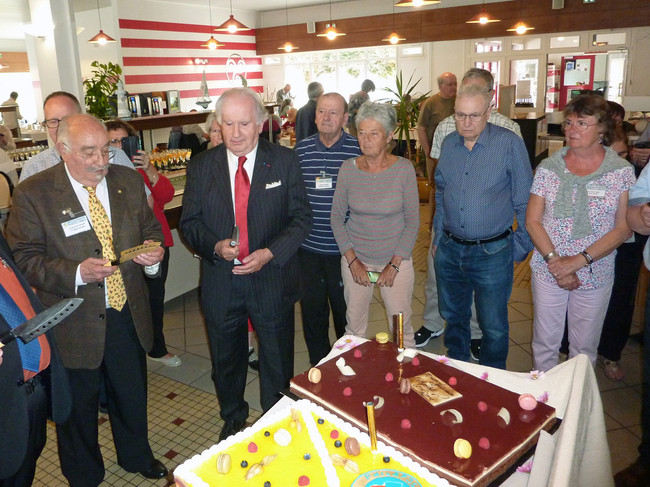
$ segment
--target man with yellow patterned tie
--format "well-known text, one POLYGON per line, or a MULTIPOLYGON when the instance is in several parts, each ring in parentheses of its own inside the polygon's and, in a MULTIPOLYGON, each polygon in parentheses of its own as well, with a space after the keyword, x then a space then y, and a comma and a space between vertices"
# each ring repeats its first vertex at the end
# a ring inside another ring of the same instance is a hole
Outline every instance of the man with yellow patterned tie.
POLYGON ((135 171, 109 163, 108 136, 103 124, 92 116, 79 114, 67 117, 59 124, 57 148, 64 162, 31 177, 16 187, 7 236, 18 266, 45 305, 49 306, 64 298, 78 296, 86 299, 75 314, 54 329, 61 359, 69 377, 73 401, 73 409, 69 419, 56 427, 62 472, 72 486, 98 486, 104 478, 104 466, 98 442, 98 418, 97 409, 100 381, 105 381, 111 423, 119 465, 127 471, 140 473, 147 478, 163 478, 168 470, 154 457, 148 442, 146 373, 145 354, 152 346, 152 323, 143 266, 154 265, 162 259, 164 249, 158 248, 117 266, 109 265, 124 250, 163 238, 160 225, 147 203, 140 176, 135 171))

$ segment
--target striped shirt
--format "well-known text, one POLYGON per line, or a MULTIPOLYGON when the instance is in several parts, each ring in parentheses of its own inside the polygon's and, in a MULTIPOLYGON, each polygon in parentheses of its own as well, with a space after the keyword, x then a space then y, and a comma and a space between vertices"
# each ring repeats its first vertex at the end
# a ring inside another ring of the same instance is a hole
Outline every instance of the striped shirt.
POLYGON ((357 168, 355 159, 350 159, 342 165, 333 201, 331 220, 332 227, 341 255, 353 247, 357 257, 365 264, 386 265, 395 254, 407 260, 411 257, 419 226, 419 199, 415 172, 411 162, 400 157, 394 165, 380 173, 367 173, 357 168), (345 220, 349 209, 349 219, 345 220))
MULTIPOLYGON (((456 130, 455 119, 451 115, 440 122, 434 134, 431 149, 430 158, 439 159, 442 145, 445 137, 456 130)), ((510 119, 493 110, 490 115, 488 122, 494 125, 505 128, 515 133, 521 138, 521 131, 519 125, 510 119)))
POLYGON ((523 140, 507 129, 487 123, 470 152, 464 144, 464 138, 455 131, 444 140, 440 159, 435 172, 436 197, 436 212, 434 218, 435 239, 433 245, 438 245, 443 235, 443 229, 457 237, 468 240, 485 239, 499 235, 512 226, 516 214, 518 227, 514 235, 514 261, 521 262, 534 247, 525 228, 525 215, 533 178, 531 166, 523 140))
POLYGON ((322 143, 318 133, 298 142, 294 148, 300 159, 304 182, 307 189, 308 197, 312 209, 313 219, 313 226, 309 235, 301 247, 309 251, 322 254, 339 255, 339 249, 333 234, 330 222, 330 217, 334 193, 336 188, 339 171, 343 162, 351 158, 361 155, 361 153, 357 139, 342 130, 342 137, 329 148, 322 143), (332 184, 330 189, 316 189, 316 178, 324 178, 332 178, 332 184))

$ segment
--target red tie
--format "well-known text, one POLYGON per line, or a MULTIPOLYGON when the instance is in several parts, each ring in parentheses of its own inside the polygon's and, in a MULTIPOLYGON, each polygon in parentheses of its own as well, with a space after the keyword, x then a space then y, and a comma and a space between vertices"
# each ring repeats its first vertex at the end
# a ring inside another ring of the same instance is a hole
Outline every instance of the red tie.
POLYGON ((240 242, 239 246, 240 250, 238 257, 240 261, 244 258, 249 255, 248 227, 247 218, 247 208, 250 189, 250 183, 248 175, 243 165, 247 160, 245 156, 238 157, 238 168, 235 177, 235 203, 236 223, 239 228, 240 236, 240 242))

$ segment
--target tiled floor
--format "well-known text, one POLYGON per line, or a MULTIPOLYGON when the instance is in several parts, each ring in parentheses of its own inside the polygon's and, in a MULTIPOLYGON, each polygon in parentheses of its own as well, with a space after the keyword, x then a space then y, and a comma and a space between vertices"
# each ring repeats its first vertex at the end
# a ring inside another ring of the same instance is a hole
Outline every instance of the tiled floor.
MULTIPOLYGON (((149 410, 150 440, 155 453, 170 469, 216 442, 222 423, 219 417, 219 408, 210 374, 210 365, 206 331, 198 300, 198 291, 194 290, 167 303, 165 317, 165 336, 170 349, 182 357, 183 363, 179 368, 169 368, 149 360, 149 410)), ((626 347, 622 361, 628 372, 623 382, 612 382, 605 377, 601 367, 597 367, 596 373, 604 406, 613 471, 618 471, 636 459, 640 435, 641 369, 641 350, 638 344, 630 340, 626 347)), ((509 303, 510 345, 507 368, 513 371, 529 371, 532 367, 531 341, 533 312, 529 268, 526 262, 516 267, 512 295, 509 303)), ((169 486, 169 480, 154 482, 123 471, 117 464, 107 415, 100 415, 100 441, 107 471, 103 485, 122 486, 149 485, 169 486)), ((421 326, 424 306, 424 282, 426 278, 426 250, 431 236, 422 225, 414 253, 416 276, 413 298, 413 325, 416 330, 421 326)), ((54 487, 65 484, 59 468, 54 425, 48 424, 48 444, 38 464, 35 486, 54 487)), ((300 308, 296 305, 295 374, 308 370, 309 362, 302 330, 300 308)), ((375 289, 375 297, 370 307, 370 323, 368 337, 387 328, 385 312, 379 292, 375 289)), ((249 421, 254 421, 261 415, 258 374, 249 369, 246 398, 252 409, 249 421)), ((425 350, 443 355, 446 351, 442 337, 430 341, 425 350)), ((632 332, 639 331, 641 311, 637 309, 632 332)), ((426 205, 421 205, 422 219, 426 218, 426 205)), ((329 334, 334 337, 332 327, 329 334)))

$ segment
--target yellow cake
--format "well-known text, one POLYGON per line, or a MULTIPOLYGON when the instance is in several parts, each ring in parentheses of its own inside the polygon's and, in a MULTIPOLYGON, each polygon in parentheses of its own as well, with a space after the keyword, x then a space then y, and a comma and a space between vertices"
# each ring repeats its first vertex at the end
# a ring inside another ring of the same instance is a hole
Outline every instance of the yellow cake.
POLYGON ((378 442, 378 452, 371 453, 369 437, 354 427, 309 401, 301 400, 274 414, 263 417, 253 426, 223 441, 180 465, 174 472, 177 487, 214 487, 241 486, 260 487, 321 486, 340 487, 376 485, 377 479, 403 477, 401 485, 413 487, 424 486, 448 487, 449 484, 392 448, 378 442), (355 456, 346 452, 345 442, 349 437, 358 440, 359 454, 355 456), (287 432, 292 440, 285 447, 282 439, 287 437, 287 432), (335 429, 338 437, 332 438, 335 429), (340 441, 342 446, 338 447, 336 441, 340 441))

